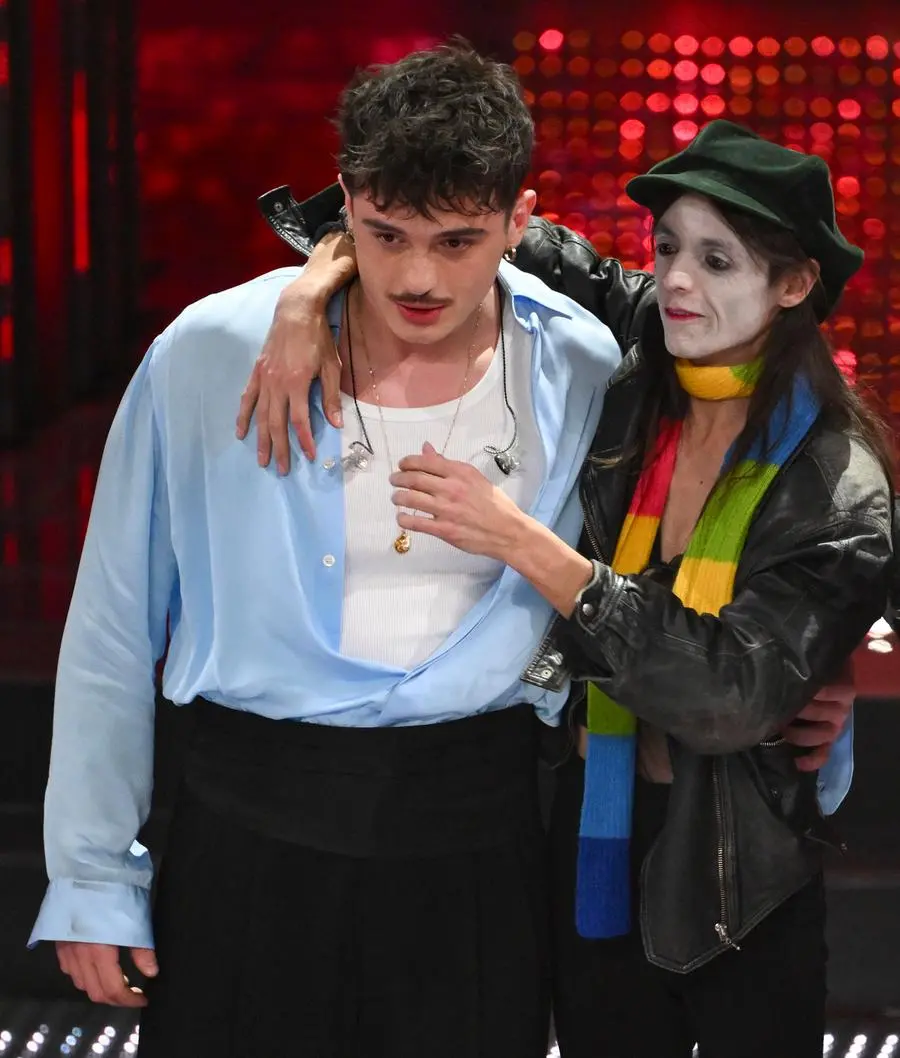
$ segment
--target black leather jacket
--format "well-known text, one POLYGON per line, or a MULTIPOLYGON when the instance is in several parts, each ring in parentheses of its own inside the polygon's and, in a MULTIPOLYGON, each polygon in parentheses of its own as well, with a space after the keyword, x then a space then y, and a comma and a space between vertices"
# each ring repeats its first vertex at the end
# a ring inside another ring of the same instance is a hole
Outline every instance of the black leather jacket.
MULTIPOLYGON (((595 682, 640 718, 668 732, 674 776, 667 823, 642 867, 640 923, 648 960, 670 970, 688 973, 739 942, 756 924, 821 870, 821 849, 830 838, 817 804, 816 777, 796 770, 793 749, 772 734, 799 711, 819 686, 831 679, 885 608, 892 559, 891 489, 877 461, 865 446, 820 422, 770 488, 753 521, 737 570, 734 601, 716 619, 685 609, 670 590, 675 570, 666 566, 636 577, 618 577, 608 567, 636 479, 634 460, 614 458, 633 449, 648 378, 642 348, 663 340, 653 277, 599 257, 588 242, 567 230, 534 218, 519 250, 517 264, 582 304, 610 327, 626 357, 609 385, 598 434, 580 480, 587 542, 601 574, 570 620, 557 619, 523 678, 552 690, 563 686, 567 676, 595 682)), ((298 207, 285 187, 263 197, 262 207, 278 233, 301 252, 309 252, 311 234, 334 217, 341 198, 331 189, 298 207)))

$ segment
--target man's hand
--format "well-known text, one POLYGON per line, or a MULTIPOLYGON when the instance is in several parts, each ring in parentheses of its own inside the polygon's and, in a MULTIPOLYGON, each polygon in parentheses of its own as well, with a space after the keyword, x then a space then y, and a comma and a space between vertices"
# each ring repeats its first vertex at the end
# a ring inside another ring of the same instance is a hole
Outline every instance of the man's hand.
POLYGON ((290 468, 289 423, 293 426, 302 450, 311 461, 315 458, 316 447, 310 426, 309 391, 315 377, 321 378, 323 407, 330 422, 339 429, 342 425, 340 384, 341 364, 325 314, 328 299, 356 273, 355 251, 346 235, 331 234, 324 237, 314 250, 303 273, 281 292, 266 340, 241 399, 236 428, 238 438, 243 439, 249 431, 251 416, 256 408, 258 462, 262 467, 269 464, 273 448, 279 473, 286 474, 290 468))
POLYGON ((782 733, 786 741, 796 746, 805 748, 810 751, 797 757, 796 764, 799 771, 807 772, 819 770, 828 760, 834 743, 843 730, 851 711, 856 694, 856 689, 852 660, 844 669, 839 682, 823 687, 814 698, 797 716, 797 720, 785 728, 782 733))
MULTIPOLYGON (((93 1002, 116 1006, 136 1008, 147 1006, 147 1000, 141 990, 131 987, 121 968, 118 947, 113 945, 77 942, 57 942, 56 947, 59 964, 63 973, 70 977, 77 988, 86 993, 93 1002)), ((153 949, 133 948, 130 953, 136 967, 146 977, 155 977, 159 971, 153 949)))

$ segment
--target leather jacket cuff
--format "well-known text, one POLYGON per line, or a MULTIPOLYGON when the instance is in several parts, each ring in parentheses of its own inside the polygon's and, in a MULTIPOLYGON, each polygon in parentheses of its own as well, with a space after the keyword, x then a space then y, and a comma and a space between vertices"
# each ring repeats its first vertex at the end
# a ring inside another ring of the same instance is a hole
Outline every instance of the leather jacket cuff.
POLYGON ((576 596, 576 604, 570 620, 581 631, 593 636, 599 632, 624 591, 625 578, 617 574, 607 565, 594 560, 594 574, 591 580, 576 596))
POLYGON ((312 245, 315 246, 328 234, 332 232, 341 232, 345 231, 344 225, 339 221, 327 221, 318 227, 314 232, 312 239, 312 245))
POLYGON ((313 234, 315 240, 321 237, 320 230, 326 225, 335 224, 340 227, 340 211, 344 204, 344 194, 339 184, 335 183, 300 203, 299 210, 307 227, 307 231, 313 234))

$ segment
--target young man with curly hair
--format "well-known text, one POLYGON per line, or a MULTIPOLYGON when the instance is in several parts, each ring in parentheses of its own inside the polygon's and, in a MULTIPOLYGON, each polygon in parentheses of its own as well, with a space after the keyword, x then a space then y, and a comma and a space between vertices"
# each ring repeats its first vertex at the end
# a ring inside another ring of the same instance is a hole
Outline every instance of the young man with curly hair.
POLYGON ((360 74, 343 95, 338 120, 347 225, 355 240, 360 277, 331 302, 330 321, 342 352, 345 431, 335 430, 318 408, 312 419, 320 455, 283 475, 258 469, 255 442, 234 439, 234 402, 265 338, 278 295, 300 270, 284 268, 190 306, 153 344, 132 381, 110 432, 60 656, 46 826, 49 887, 32 939, 56 941, 62 969, 97 1002, 143 1006, 141 1058, 203 1058, 297 1053, 314 1058, 475 1058, 483 1055, 538 1058, 546 1051, 548 1013, 547 904, 536 783, 536 716, 553 723, 565 698, 519 680, 551 619, 550 606, 517 575, 397 527, 390 477, 402 455, 428 447, 479 468, 520 507, 574 546, 581 526, 575 480, 599 419, 602 391, 620 356, 610 331, 577 304, 503 262, 523 236, 536 196, 522 187, 529 167, 534 127, 512 70, 455 44, 360 74), (193 702, 196 722, 151 917, 152 860, 137 838, 149 810, 153 752, 154 666, 167 648, 163 693, 179 705, 193 702), (150 980, 145 995, 129 988, 119 960, 122 947, 150 980))

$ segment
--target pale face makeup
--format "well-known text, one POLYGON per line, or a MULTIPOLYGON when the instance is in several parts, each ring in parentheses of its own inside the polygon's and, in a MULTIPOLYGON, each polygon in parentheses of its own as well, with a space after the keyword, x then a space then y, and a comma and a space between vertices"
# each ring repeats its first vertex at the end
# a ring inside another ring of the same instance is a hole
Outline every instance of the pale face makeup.
POLYGON ((769 283, 767 267, 752 256, 709 199, 699 195, 689 194, 680 197, 660 218, 655 227, 655 264, 659 304, 668 352, 679 358, 724 365, 749 361, 755 357, 778 308, 781 291, 769 283))

